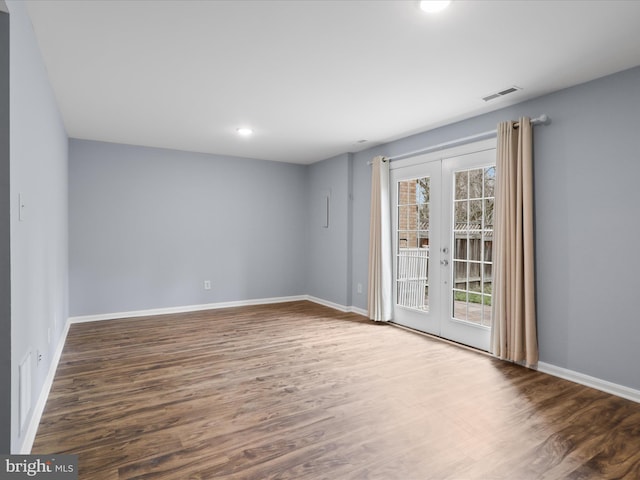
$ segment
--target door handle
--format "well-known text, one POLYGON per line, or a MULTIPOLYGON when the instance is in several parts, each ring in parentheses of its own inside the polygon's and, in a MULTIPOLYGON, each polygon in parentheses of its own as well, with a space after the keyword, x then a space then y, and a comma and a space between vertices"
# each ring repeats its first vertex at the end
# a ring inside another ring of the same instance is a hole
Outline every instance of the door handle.
POLYGON ((448 266, 449 263, 448 260, 444 259, 440 261, 440 264, 443 266, 448 266))

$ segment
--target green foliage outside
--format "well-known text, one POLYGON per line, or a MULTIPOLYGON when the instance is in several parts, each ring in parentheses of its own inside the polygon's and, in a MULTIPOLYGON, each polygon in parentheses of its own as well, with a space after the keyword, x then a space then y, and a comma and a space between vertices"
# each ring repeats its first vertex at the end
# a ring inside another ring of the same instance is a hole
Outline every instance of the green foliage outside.
MULTIPOLYGON (((484 303, 484 305, 491 306, 492 297, 486 295, 484 296, 479 293, 469 292, 468 295, 468 299, 469 303, 473 303, 477 304, 484 303)), ((455 291, 454 296, 455 301, 466 301, 467 299, 465 292, 455 291)), ((486 285, 484 289, 484 293, 490 295, 492 292, 492 285, 486 285)))

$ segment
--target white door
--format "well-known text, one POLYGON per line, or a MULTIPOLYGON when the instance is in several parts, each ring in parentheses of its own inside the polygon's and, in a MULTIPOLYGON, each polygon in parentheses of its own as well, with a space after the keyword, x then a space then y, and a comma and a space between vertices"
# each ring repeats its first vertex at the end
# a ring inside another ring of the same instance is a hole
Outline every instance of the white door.
POLYGON ((430 154, 391 163, 391 185, 394 267, 394 322, 484 350, 489 348, 491 317, 493 216, 495 172, 495 140, 435 154, 430 154))

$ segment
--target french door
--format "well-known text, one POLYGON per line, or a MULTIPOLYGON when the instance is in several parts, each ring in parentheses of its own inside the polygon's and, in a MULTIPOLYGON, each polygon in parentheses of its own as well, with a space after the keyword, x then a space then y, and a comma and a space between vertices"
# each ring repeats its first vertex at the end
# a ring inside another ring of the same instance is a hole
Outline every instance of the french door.
POLYGON ((489 348, 491 322, 493 226, 495 172, 495 140, 433 154, 429 154, 391 163, 390 188, 391 192, 394 263, 394 322, 484 350, 489 348))

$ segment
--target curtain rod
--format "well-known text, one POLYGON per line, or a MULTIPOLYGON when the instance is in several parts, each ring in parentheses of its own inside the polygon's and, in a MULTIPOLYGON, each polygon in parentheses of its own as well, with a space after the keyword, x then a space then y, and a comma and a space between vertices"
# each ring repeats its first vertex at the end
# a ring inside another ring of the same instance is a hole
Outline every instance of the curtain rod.
MULTIPOLYGON (((449 147, 465 144, 477 140, 488 138, 497 135, 497 130, 496 129, 489 131, 480 133, 450 141, 445 142, 413 151, 386 158, 390 161, 413 156, 419 154, 427 153, 449 147)), ((548 124, 550 120, 548 115, 544 114, 531 120, 531 125, 544 124, 548 124)), ((366 164, 371 165, 371 160, 366 164)), ((516 122, 516 127, 520 125, 516 122)))

